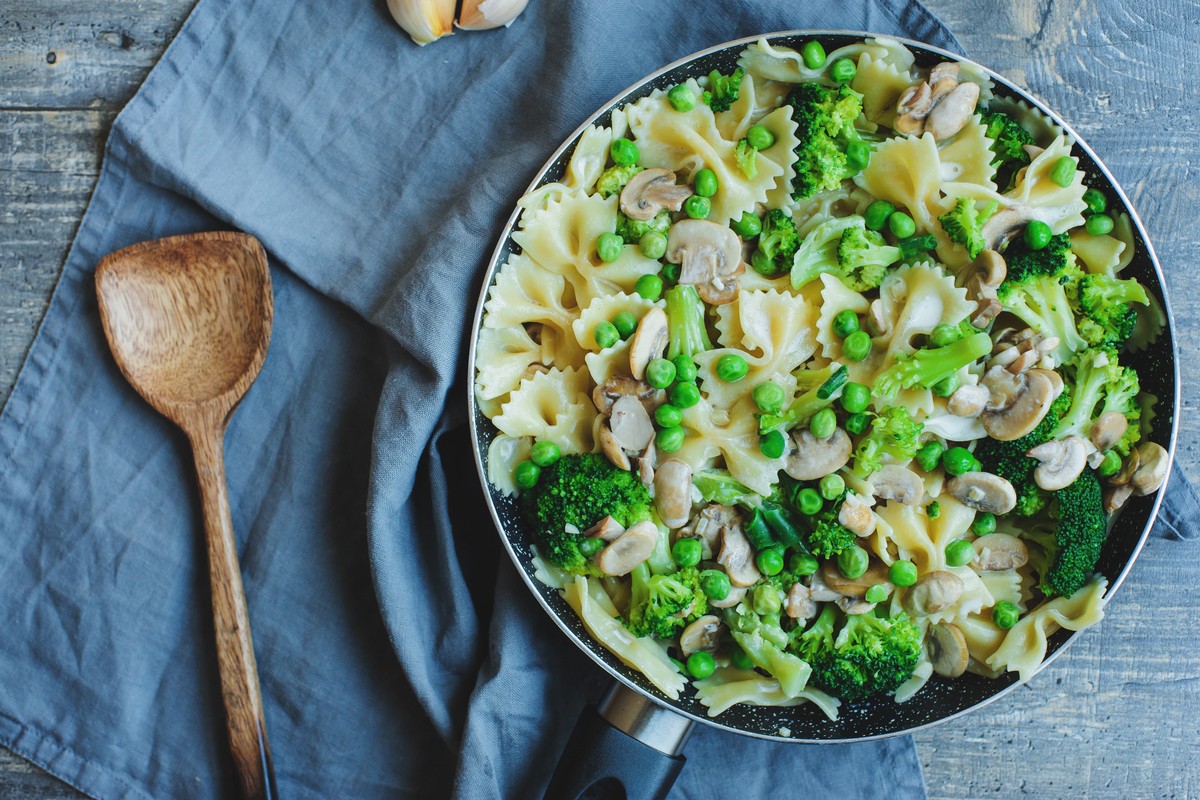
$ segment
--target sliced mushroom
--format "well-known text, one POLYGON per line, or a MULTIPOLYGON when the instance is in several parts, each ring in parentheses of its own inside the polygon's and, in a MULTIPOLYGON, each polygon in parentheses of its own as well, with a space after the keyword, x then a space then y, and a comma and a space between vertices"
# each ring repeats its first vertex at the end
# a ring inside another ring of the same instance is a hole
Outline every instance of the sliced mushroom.
POLYGON ((712 552, 716 552, 720 544, 723 528, 731 525, 740 524, 740 516, 738 512, 733 506, 723 505, 713 503, 705 507, 697 517, 694 526, 695 535, 705 541, 712 552))
POLYGON ((635 524, 601 550, 596 557, 596 566, 607 575, 618 576, 626 575, 646 560, 653 552, 657 544, 658 529, 652 521, 647 520, 635 524))
POLYGON ((958 62, 952 61, 943 61, 934 66, 931 70, 928 79, 931 84, 936 83, 945 78, 953 78, 957 83, 960 73, 960 66, 958 62))
POLYGON ((897 465, 885 465, 871 476, 869 480, 873 488, 874 496, 883 500, 893 501, 908 505, 914 505, 920 502, 924 494, 924 484, 920 477, 913 471, 897 465))
POLYGON ((999 515, 1010 512, 1016 505, 1016 496, 1015 489, 1009 481, 997 475, 985 472, 966 472, 955 477, 946 483, 946 490, 961 503, 978 511, 999 515))
POLYGON ((989 406, 979 417, 988 435, 1000 441, 1013 441, 1031 432, 1044 417, 1055 397, 1056 384, 1050 375, 1057 375, 1051 370, 1031 369, 1014 376, 1011 372, 1000 367, 993 367, 985 374, 982 383, 990 392, 989 406))
POLYGON ((978 558, 979 569, 986 572, 1019 569, 1029 562, 1029 551, 1025 543, 1017 537, 1002 533, 991 533, 978 538, 973 542, 978 558))
POLYGON ((808 580, 808 590, 813 600, 819 603, 831 603, 843 595, 831 589, 822 577, 820 571, 816 571, 808 580))
POLYGON ((712 652, 718 648, 721 623, 718 617, 714 615, 705 615, 686 626, 680 635, 680 650, 685 658, 696 652, 712 652))
POLYGON ((645 450, 653 441, 655 433, 653 422, 641 402, 635 396, 625 396, 614 403, 608 425, 615 439, 624 450, 639 453, 645 450))
POLYGON ((618 523, 612 516, 606 516, 583 533, 585 536, 591 538, 598 538, 604 541, 609 542, 613 541, 625 532, 625 528, 618 523))
POLYGON ((654 500, 660 518, 668 528, 678 528, 686 524, 691 513, 692 477, 692 469, 688 463, 673 458, 665 461, 657 469, 654 480, 655 495, 654 500))
POLYGON ((738 288, 736 276, 743 271, 741 239, 729 228, 706 220, 686 219, 671 225, 668 236, 667 260, 681 265, 679 283, 694 285, 703 300, 711 304, 722 304, 730 302, 737 296, 738 288))
POLYGON ((647 383, 625 375, 614 375, 594 389, 592 395, 593 402, 600 414, 609 414, 616 401, 622 397, 627 395, 636 396, 650 414, 666 401, 666 392, 652 387, 647 383))
POLYGON ((876 530, 876 518, 867 502, 860 496, 853 493, 847 493, 838 514, 838 522, 845 527, 860 537, 867 537, 876 530))
POLYGON ((1019 374, 1035 366, 1042 359, 1043 355, 1040 351, 1035 348, 1031 348, 1018 354, 1007 366, 1008 371, 1014 374, 1019 374))
POLYGON ((963 128, 974 112, 980 96, 980 86, 974 83, 958 83, 938 101, 938 84, 934 84, 933 89, 935 104, 925 121, 925 131, 932 134, 936 141, 942 141, 955 135, 963 128))
POLYGON ((761 578, 761 574, 754 562, 752 548, 740 524, 735 524, 722 527, 722 537, 721 548, 716 561, 724 567, 732 585, 738 587, 749 587, 761 578))
POLYGON ((1140 454, 1138 449, 1133 449, 1123 462, 1121 470, 1117 473, 1108 479, 1109 484, 1114 485, 1124 485, 1129 483, 1140 464, 1140 454))
POLYGON ((676 184, 676 174, 669 170, 657 168, 643 170, 632 177, 621 192, 619 203, 621 212, 631 219, 642 221, 652 220, 661 210, 678 211, 685 200, 694 193, 690 186, 676 184))
POLYGON ((657 456, 657 451, 653 438, 636 460, 636 465, 640 481, 647 487, 653 486, 655 474, 655 464, 657 456))
POLYGON ((970 418, 977 417, 983 412, 987 405, 990 395, 989 391, 984 387, 977 385, 964 385, 955 390, 948 401, 947 408, 950 413, 957 416, 970 418))
POLYGON ((876 605, 863 599, 843 596, 837 599, 835 603, 846 615, 856 615, 869 613, 876 605))
POLYGON ((607 423, 600 426, 599 439, 601 450, 614 466, 627 471, 631 468, 631 464, 626 454, 607 423))
POLYGON ((1139 457, 1139 466, 1133 474, 1129 483, 1135 495, 1144 496, 1153 493, 1161 487, 1167 476, 1168 455, 1165 449, 1153 442, 1147 442, 1140 445, 1137 449, 1139 457))
POLYGON ((923 82, 907 88, 901 95, 898 101, 896 111, 896 118, 892 128, 898 133, 908 135, 918 135, 923 131, 924 122, 932 107, 932 97, 931 88, 928 83, 923 82))
POLYGON ((784 470, 788 475, 797 480, 816 480, 841 468, 848 462, 852 451, 852 443, 849 436, 840 428, 835 428, 834 433, 824 438, 815 437, 806 427, 792 432, 794 448, 786 460, 784 470))
POLYGON ((1008 243, 1016 236, 1023 232, 1026 225, 1036 217, 1030 207, 1021 204, 1017 204, 1000 209, 985 222, 980 231, 985 241, 986 248, 995 251, 1003 250, 1008 243))
POLYGON ((1116 485, 1111 485, 1104 491, 1104 506, 1105 512, 1110 514, 1121 508, 1128 499, 1132 496, 1134 491, 1132 485, 1128 483, 1116 485))
POLYGON ((948 623, 939 623, 930 626, 926 634, 925 647, 935 673, 944 677, 957 678, 966 671, 969 658, 968 648, 964 634, 956 625, 948 623))
POLYGON ((1073 483, 1079 476, 1087 464, 1088 446, 1080 436, 1070 436, 1060 440, 1050 440, 1029 450, 1026 455, 1039 461, 1039 465, 1034 471, 1034 480, 1039 487, 1047 491, 1058 491, 1073 483))
POLYGON ((872 556, 867 570, 859 577, 851 579, 843 576, 834 561, 827 561, 823 563, 819 574, 824 585, 841 596, 856 598, 864 598, 868 589, 877 584, 883 584, 890 592, 893 587, 889 580, 888 566, 878 559, 872 556))
POLYGON ((978 305, 972 324, 980 328, 985 327, 1001 310, 996 290, 1003 282, 1007 273, 1006 264, 1002 256, 995 250, 985 249, 960 273, 960 284, 966 289, 968 299, 976 301, 978 305))
POLYGON ((644 377, 645 370, 650 361, 662 356, 667 345, 669 336, 668 321, 665 311, 657 306, 649 309, 642 317, 635 332, 630 340, 629 355, 631 375, 639 381, 644 377))
POLYGON ((709 605, 714 608, 731 608, 737 605, 744 599, 747 593, 747 589, 742 587, 731 587, 729 594, 722 600, 709 600, 709 605))
POLYGON ((1089 434, 1089 438, 1099 452, 1107 451, 1125 435, 1128 427, 1128 421, 1124 414, 1116 411, 1102 413, 1093 424, 1089 434))
POLYGON ((812 597, 811 590, 801 582, 797 581, 791 587, 788 593, 785 605, 785 612, 789 617, 802 623, 813 617, 816 613, 816 604, 812 597))
POLYGON ((960 599, 965 590, 965 586, 961 578, 953 573, 942 570, 935 570, 925 574, 909 589, 904 599, 903 604, 907 611, 916 616, 925 616, 936 613, 950 607, 960 599))

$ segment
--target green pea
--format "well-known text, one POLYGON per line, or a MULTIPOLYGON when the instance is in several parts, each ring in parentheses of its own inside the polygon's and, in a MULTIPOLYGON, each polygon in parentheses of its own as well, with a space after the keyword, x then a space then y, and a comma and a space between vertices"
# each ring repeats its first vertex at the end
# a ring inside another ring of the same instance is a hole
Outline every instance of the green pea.
POLYGON ((717 193, 719 186, 717 177, 713 170, 706 168, 702 168, 696 173, 694 179, 694 186, 696 194, 706 198, 711 197, 717 193))
POLYGON ((701 542, 696 538, 684 537, 677 540, 672 547, 671 552, 673 561, 681 568, 693 567, 701 561, 703 548, 701 542))
POLYGON ((866 550, 857 545, 852 545, 839 553, 837 557, 837 565, 842 575, 848 579, 854 579, 862 576, 867 570, 869 566, 869 555, 866 550))
POLYGON ((1051 181, 1057 185, 1065 188, 1071 186, 1076 174, 1077 169, 1075 159, 1069 156, 1063 156, 1056 161, 1051 167, 1048 174, 1051 181))
POLYGON ((1012 628, 1016 624, 1019 619, 1020 611, 1019 607, 1011 601, 1003 600, 996 603, 993 609, 992 614, 993 620, 998 627, 1004 629, 1012 628))
POLYGON ((741 217, 737 220, 733 222, 731 226, 735 233, 744 239, 749 239, 759 235, 761 232, 761 221, 758 216, 748 211, 742 213, 741 217))
POLYGON ((836 314, 832 323, 832 330, 839 337, 843 339, 852 333, 859 331, 861 328, 858 316, 852 309, 843 309, 836 314))
POLYGON ((730 653, 730 660, 732 665, 738 669, 747 670, 754 669, 754 665, 748 654, 739 646, 734 645, 730 653))
POLYGON ((803 45, 802 50, 802 58, 805 65, 808 69, 813 70, 819 69, 825 65, 826 61, 826 53, 821 43, 816 40, 810 40, 803 45))
POLYGON ((530 453, 530 460, 539 467, 547 467, 558 461, 561 456, 561 451, 558 445, 550 441, 538 441, 532 447, 530 453))
POLYGON ((775 135, 767 127, 760 125, 753 125, 746 131, 746 138, 750 147, 756 150, 764 150, 770 148, 775 142, 775 135))
POLYGON ((708 217, 711 211, 711 203, 708 198, 698 195, 693 195, 686 200, 684 204, 684 211, 689 218, 696 219, 704 219, 708 217))
POLYGON ((718 358, 715 368, 716 375, 723 381, 730 383, 738 382, 747 374, 749 367, 745 359, 740 355, 733 353, 728 353, 718 358))
POLYGON ((760 452, 765 456, 772 459, 779 458, 783 455, 786 449, 786 439, 783 433, 777 430, 773 430, 764 434, 760 437, 759 444, 760 452))
POLYGON ((598 346, 603 349, 609 348, 621 338, 615 326, 610 321, 601 321, 593 328, 593 336, 598 346))
POLYGON ((665 285, 675 285, 678 281, 681 269, 681 265, 677 264, 665 263, 661 269, 660 274, 665 285))
POLYGON ((932 347, 937 348, 948 346, 959 340, 958 327, 947 323, 939 323, 934 328, 930 334, 929 343, 932 347))
POLYGON ((835 473, 831 473, 822 477, 818 485, 820 495, 826 500, 833 501, 840 497, 846 489, 845 480, 839 475, 835 473))
POLYGON ((762 249, 756 249, 751 257, 751 267, 760 274, 766 277, 775 277, 779 271, 775 262, 762 249))
POLYGON ((1100 214, 1105 212, 1107 207, 1107 200, 1104 194, 1095 188, 1086 190, 1081 199, 1086 205, 1089 212, 1093 214, 1100 214))
POLYGON ((1088 218, 1085 224, 1085 230, 1090 234, 1096 236, 1105 235, 1113 231, 1114 223, 1112 218, 1106 214, 1094 214, 1088 218))
POLYGON ((639 248, 642 254, 647 258, 656 260, 660 259, 665 255, 668 242, 666 235, 658 231, 649 231, 643 235, 639 241, 639 248))
POLYGON ((779 384, 768 381, 755 387, 752 393, 753 400, 760 411, 767 414, 777 414, 781 409, 786 396, 784 389, 779 384))
POLYGON ((655 420, 658 425, 663 428, 669 428, 681 426, 683 416, 681 410, 677 407, 669 403, 664 403, 655 410, 655 420))
POLYGON ((882 231, 887 224, 890 217, 896 210, 895 205, 888 201, 884 200, 876 200, 869 205, 866 210, 864 216, 865 223, 867 228, 876 231, 882 231))
POLYGON ((784 560, 781 549, 774 547, 760 551, 757 555, 756 560, 756 564, 758 568, 764 575, 771 576, 776 575, 782 571, 784 566, 784 560))
POLYGON ((873 604, 885 601, 889 595, 889 591, 886 585, 882 584, 874 584, 866 590, 864 599, 868 602, 873 604))
POLYGON ((821 562, 807 553, 794 553, 788 560, 788 571, 796 575, 811 575, 821 568, 821 562))
POLYGON ((889 570, 889 580, 895 585, 901 587, 909 587, 915 584, 918 578, 918 572, 917 568, 913 562, 908 560, 897 560, 890 565, 889 570))
POLYGON ((697 377, 697 369, 690 356, 684 354, 680 354, 673 359, 676 369, 676 380, 683 382, 694 382, 697 377))
POLYGON ((963 566, 970 563, 975 557, 975 550, 973 544, 967 540, 960 539, 950 542, 945 548, 945 554, 947 566, 963 566))
POLYGON ((824 502, 820 494, 816 489, 810 488, 803 488, 796 492, 795 497, 795 502, 798 509, 801 513, 807 516, 812 516, 820 512, 823 507, 824 502))
POLYGON ((601 260, 607 263, 611 263, 616 261, 622 256, 624 245, 624 241, 621 236, 614 233, 603 233, 596 239, 596 250, 597 254, 601 260))
POLYGON ((856 140, 849 143, 846 148, 846 162, 848 167, 855 170, 861 170, 866 168, 869 163, 871 152, 871 148, 869 144, 864 141, 856 140))
POLYGON ((656 435, 655 443, 658 450, 662 452, 669 453, 678 451, 682 446, 686 437, 686 433, 682 427, 667 427, 659 430, 656 435))
POLYGON ((728 577, 723 571, 711 569, 701 571, 699 578, 700 587, 705 596, 712 600, 720 601, 726 599, 731 589, 731 585, 728 577))
POLYGON ((1103 477, 1108 477, 1116 474, 1121 468, 1122 464, 1122 460, 1119 454, 1114 450, 1110 450, 1105 453, 1103 461, 1097 468, 1097 473, 1103 477))
POLYGON ((673 87, 667 94, 668 100, 673 109, 679 112, 686 112, 691 110, 695 107, 697 100, 695 93, 685 84, 680 84, 673 87))
POLYGON ((925 516, 931 519, 936 519, 942 515, 942 504, 935 500, 925 507, 925 516))
POLYGON ((837 419, 836 414, 833 409, 828 407, 820 410, 810 419, 809 428, 813 436, 819 439, 824 439, 833 435, 837 427, 837 419))
MULTIPOLYGON (((636 282, 634 288, 637 294, 647 300, 656 301, 661 297, 663 290, 663 281, 658 275, 652 274, 648 274, 640 277, 636 282)), ((642 237, 644 242, 646 237, 642 237)))
MULTIPOLYGON (((684 382, 680 381, 675 384, 669 391, 668 396, 670 403, 682 409, 689 408, 696 405, 700 399, 700 393, 698 388, 695 383, 684 382)), ((677 371, 677 380, 679 380, 679 376, 677 371)))
POLYGON ((715 670, 715 661, 712 655, 705 651, 697 651, 689 656, 686 663, 688 672, 696 679, 704 679, 710 677, 715 670))
POLYGON ((610 156, 615 164, 626 166, 636 164, 639 158, 639 153, 636 144, 628 139, 622 138, 614 140, 610 147, 610 156))
POLYGON ((578 547, 581 554, 586 558, 590 558, 604 548, 606 544, 604 540, 599 538, 584 538, 579 543, 578 547))
POLYGON ((830 77, 836 82, 840 84, 847 84, 854 80, 857 71, 855 63, 850 58, 839 58, 832 63, 829 72, 830 77))
POLYGON ((752 598, 754 611, 760 615, 769 615, 778 613, 782 604, 779 589, 766 583, 755 587, 752 598))
POLYGON ((867 358, 870 353, 872 344, 870 336, 865 331, 859 330, 848 335, 843 342, 843 355, 849 360, 855 362, 861 362, 867 358))
POLYGON ((948 398, 959 388, 961 381, 957 374, 952 374, 936 382, 932 388, 932 392, 935 396, 943 398, 948 398))
POLYGON ((1026 244, 1031 250, 1040 250, 1044 248, 1048 245, 1053 234, 1051 228, 1046 223, 1039 220, 1033 220, 1026 225, 1023 238, 1026 244))
POLYGON ((517 464, 514 470, 514 481, 519 488, 524 489, 530 489, 536 485, 540 477, 541 468, 536 464, 531 461, 527 460, 517 464))
POLYGON ((848 433, 855 435, 862 434, 870 425, 870 417, 865 413, 860 412, 851 414, 844 423, 844 427, 848 433))
POLYGON ((946 450, 942 456, 942 463, 946 472, 954 477, 971 471, 976 461, 972 453, 962 446, 956 446, 946 450))
POLYGON ((676 369, 672 362, 664 358, 655 358, 648 363, 645 372, 646 382, 652 387, 658 389, 666 389, 675 381, 676 369))
POLYGON ((631 311, 622 311, 613 318, 612 323, 615 327, 621 339, 627 339, 636 331, 638 323, 637 317, 631 311))
POLYGON ((995 532, 997 526, 995 514, 984 512, 976 515, 972 523, 971 528, 972 532, 979 536, 987 535, 995 532))
POLYGON ((903 239, 914 235, 916 231, 916 226, 912 217, 903 211, 895 211, 888 218, 887 224, 890 231, 898 238, 903 239))
POLYGON ((946 448, 939 442, 934 440, 926 443, 919 448, 915 455, 915 460, 922 470, 926 472, 932 472, 940 464, 946 448))
POLYGON ((869 406, 872 397, 870 388, 863 384, 854 382, 846 383, 839 401, 844 410, 852 414, 864 412, 869 406))

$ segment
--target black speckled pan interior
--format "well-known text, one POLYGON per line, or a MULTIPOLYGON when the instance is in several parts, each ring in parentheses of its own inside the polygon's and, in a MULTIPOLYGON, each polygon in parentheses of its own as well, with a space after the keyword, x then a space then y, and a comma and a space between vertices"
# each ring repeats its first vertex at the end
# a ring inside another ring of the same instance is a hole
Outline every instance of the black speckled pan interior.
MULTIPOLYGON (((1018 683, 1014 672, 992 681, 969 673, 953 681, 933 677, 913 700, 900 705, 885 697, 842 706, 838 721, 832 723, 812 704, 786 708, 737 706, 712 719, 689 687, 677 701, 666 698, 639 673, 632 671, 591 638, 560 594, 535 580, 530 550, 532 531, 523 523, 514 502, 492 488, 486 480, 487 451, 496 429, 477 407, 469 390, 477 466, 502 542, 531 591, 568 637, 618 680, 654 701, 703 723, 739 733, 778 740, 813 743, 864 740, 911 732, 952 718, 1000 697, 1018 683)), ((713 69, 731 72, 741 51, 757 37, 717 46, 689 57, 637 82, 583 123, 537 174, 530 188, 560 179, 583 128, 590 124, 608 125, 612 109, 638 100, 658 88, 668 88, 688 78, 706 75, 713 69)), ((997 97, 1020 98, 1052 117, 1079 143, 1080 168, 1089 174, 1089 184, 1105 191, 1115 212, 1123 207, 1132 216, 1138 247, 1134 260, 1123 274, 1140 280, 1159 300, 1171 320, 1160 267, 1138 217, 1108 171, 1066 123, 1037 100, 991 71, 997 97)), ((1138 369, 1143 389, 1159 397, 1152 437, 1173 455, 1179 399, 1179 381, 1173 324, 1148 351, 1128 355, 1130 365, 1138 369)), ((1125 578, 1150 529, 1158 508, 1160 494, 1131 500, 1114 523, 1098 568, 1110 581, 1109 596, 1125 578)), ((474 375, 476 347, 484 301, 500 265, 519 247, 510 238, 518 217, 515 211, 503 232, 484 279, 474 322, 469 374, 474 375)), ((796 31, 766 35, 772 44, 798 48, 806 41, 817 37, 828 52, 871 35, 863 33, 796 31)), ((903 39, 922 67, 944 60, 964 60, 953 54, 903 39)), ((1077 634, 1062 629, 1051 637, 1047 662, 1066 646, 1077 634)), ((1055 691, 1050 685, 1040 691, 1055 691)))

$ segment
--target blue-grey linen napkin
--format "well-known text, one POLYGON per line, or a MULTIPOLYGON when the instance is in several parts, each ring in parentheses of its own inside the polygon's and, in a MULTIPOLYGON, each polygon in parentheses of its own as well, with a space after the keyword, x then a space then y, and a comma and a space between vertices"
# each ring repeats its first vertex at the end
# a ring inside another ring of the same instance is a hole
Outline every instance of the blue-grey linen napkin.
MULTIPOLYGON (((0 742, 87 793, 102 798, 215 798, 232 795, 216 674, 198 505, 187 442, 126 386, 108 354, 98 322, 92 272, 102 255, 137 241, 196 230, 239 228, 258 236, 270 254, 276 306, 274 337, 262 374, 233 419, 227 441, 228 478, 270 735, 282 797, 530 797, 539 794, 583 702, 596 697, 605 677, 552 626, 503 557, 476 483, 465 426, 464 341, 480 275, 505 218, 544 158, 584 117, 637 77, 697 49, 756 32, 803 27, 869 29, 957 48, 954 38, 917 3, 891 0, 814 4, 535 0, 511 29, 461 35, 419 50, 394 26, 382 2, 201 0, 165 56, 113 126, 100 179, 50 307, 0 424, 0 742)), ((687 747, 691 759, 672 797, 765 796, 788 784, 810 797, 924 796, 920 769, 910 739, 821 748, 773 744, 700 729, 687 747)))

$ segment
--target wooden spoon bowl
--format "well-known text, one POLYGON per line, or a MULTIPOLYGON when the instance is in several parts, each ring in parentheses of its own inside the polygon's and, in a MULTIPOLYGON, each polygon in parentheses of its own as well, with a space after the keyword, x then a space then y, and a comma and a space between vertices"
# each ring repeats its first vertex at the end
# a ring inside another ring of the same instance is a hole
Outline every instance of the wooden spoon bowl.
POLYGON ((103 258, 95 274, 103 330, 122 374, 144 399, 186 433, 194 451, 204 515, 219 670, 232 753, 242 798, 277 797, 224 472, 223 443, 228 420, 263 366, 273 321, 273 301, 265 251, 254 237, 234 232, 210 232, 139 243, 103 258))

